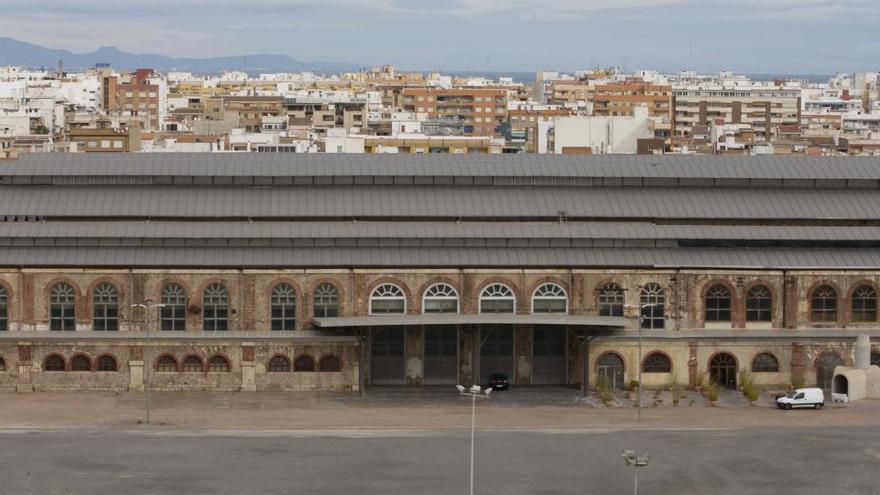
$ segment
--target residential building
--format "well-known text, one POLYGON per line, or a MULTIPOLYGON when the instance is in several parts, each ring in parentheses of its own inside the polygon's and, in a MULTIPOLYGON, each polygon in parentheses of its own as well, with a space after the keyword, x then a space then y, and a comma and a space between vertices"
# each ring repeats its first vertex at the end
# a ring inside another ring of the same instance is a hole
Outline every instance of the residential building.
POLYGON ((479 136, 491 136, 499 133, 499 126, 507 120, 508 91, 504 89, 488 88, 458 88, 452 89, 430 88, 404 88, 401 93, 403 110, 427 114, 428 118, 445 119, 462 122, 465 127, 465 134, 479 136))

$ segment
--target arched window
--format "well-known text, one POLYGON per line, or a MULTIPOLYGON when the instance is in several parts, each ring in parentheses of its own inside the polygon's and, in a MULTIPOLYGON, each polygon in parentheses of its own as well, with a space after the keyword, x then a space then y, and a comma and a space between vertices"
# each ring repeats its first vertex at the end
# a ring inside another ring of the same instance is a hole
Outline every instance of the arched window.
POLYGON ((208 364, 208 372, 230 372, 230 364, 228 360, 223 356, 219 355, 215 355, 209 359, 208 364))
POLYGON ((642 328, 651 329, 663 329, 665 326, 665 301, 666 295, 665 290, 660 284, 652 282, 643 286, 640 291, 640 307, 642 328))
POLYGON ((313 296, 313 314, 315 318, 332 317, 337 317, 339 313, 339 291, 335 286, 329 283, 322 283, 314 289, 313 296))
POLYGON ((116 289, 111 283, 101 283, 94 288, 93 295, 93 330, 98 331, 114 331, 118 330, 118 294, 116 289))
POLYGON ((6 370, 6 363, 4 358, 0 357, 0 372, 5 372, 6 370))
POLYGON ((157 362, 157 371, 162 372, 174 372, 178 371, 178 365, 177 361, 173 356, 169 355, 162 355, 157 362))
POLYGON ((59 283, 52 287, 50 294, 49 303, 50 330, 57 331, 73 331, 76 329, 75 322, 75 290, 69 284, 63 283, 59 283))
POLYGON ((458 313, 459 309, 459 293, 451 286, 444 283, 439 283, 431 286, 425 291, 423 298, 423 313, 458 313))
POLYGON ((290 362, 288 358, 284 356, 277 355, 272 357, 269 363, 268 370, 270 372, 290 372, 290 362))
POLYGON ((597 302, 600 316, 622 317, 624 313, 624 291, 617 283, 607 283, 599 289, 597 297, 597 302))
POLYGON ((515 296, 512 290, 506 285, 499 283, 493 283, 484 288, 481 293, 479 304, 480 313, 515 313, 515 296))
POLYGON ((315 372, 315 362, 311 357, 303 355, 296 358, 294 362, 294 372, 315 372))
POLYGON ((205 288, 203 296, 203 323, 205 331, 223 331, 228 330, 228 326, 229 298, 227 289, 221 284, 215 283, 205 288))
POLYGON ((880 366, 880 352, 871 352, 870 355, 870 364, 874 366, 880 366))
POLYGON ((752 362, 752 372, 779 372, 779 366, 777 358, 773 354, 767 353, 761 353, 756 355, 752 362))
POLYGON ((394 284, 388 283, 380 285, 373 290, 370 297, 370 314, 401 314, 406 312, 406 300, 405 295, 401 288, 394 284))
POLYGON ((837 297, 835 289, 828 285, 822 285, 814 289, 811 298, 811 320, 815 322, 833 322, 837 321, 837 297))
POLYGON ((8 330, 8 293, 5 287, 0 284, 0 331, 4 331, 8 330))
POLYGON ((597 362, 597 384, 600 387, 606 387, 619 390, 624 388, 624 363, 621 357, 617 353, 609 352, 601 355, 597 362))
POLYGON ((533 313, 568 313, 568 301, 566 292, 560 285, 553 283, 547 283, 538 287, 533 294, 532 305, 532 309, 533 313))
POLYGON ((282 283, 275 286, 272 291, 271 298, 271 329, 275 331, 290 331, 295 330, 296 312, 296 293, 294 287, 287 283, 282 283))
POLYGON ((65 362, 63 357, 57 354, 53 354, 48 356, 45 360, 43 369, 44 371, 55 372, 65 371, 65 362))
POLYGON ((180 285, 171 283, 165 286, 162 291, 161 296, 161 302, 164 306, 160 310, 160 328, 164 331, 184 331, 186 328, 186 320, 187 298, 185 291, 180 285))
POLYGON ((113 372, 117 371, 117 363, 114 357, 107 355, 105 355, 98 358, 96 366, 96 370, 99 372, 113 372))
POLYGON ((669 359, 665 354, 658 352, 649 353, 644 359, 643 364, 643 373, 667 373, 671 372, 671 363, 669 359))
POLYGON ((200 372, 204 371, 204 368, 202 360, 200 357, 193 355, 188 355, 183 361, 183 372, 200 372))
POLYGON ((731 295, 730 291, 726 286, 718 284, 711 287, 707 290, 705 297, 705 322, 727 322, 731 321, 731 295))
POLYGON ((877 297, 875 289, 867 284, 859 287, 853 292, 852 301, 852 321, 859 322, 873 322, 877 321, 877 297))
POLYGON ((340 371, 340 361, 336 356, 330 355, 331 356, 326 356, 321 359, 319 365, 319 370, 322 372, 336 372, 340 371))
POLYGON ((751 322, 772 322, 772 293, 765 285, 754 285, 748 292, 746 296, 746 321, 751 322))
POLYGON ((71 371, 84 372, 91 371, 91 363, 88 357, 84 355, 75 355, 70 361, 70 367, 71 371))

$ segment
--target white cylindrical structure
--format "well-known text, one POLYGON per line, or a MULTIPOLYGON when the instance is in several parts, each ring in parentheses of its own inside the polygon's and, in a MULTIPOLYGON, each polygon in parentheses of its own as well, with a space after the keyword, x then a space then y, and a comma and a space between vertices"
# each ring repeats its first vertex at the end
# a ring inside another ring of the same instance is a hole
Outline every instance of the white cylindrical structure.
POLYGON ((858 335, 855 346, 854 367, 857 369, 867 369, 870 365, 870 348, 871 350, 870 337, 867 335, 858 335))

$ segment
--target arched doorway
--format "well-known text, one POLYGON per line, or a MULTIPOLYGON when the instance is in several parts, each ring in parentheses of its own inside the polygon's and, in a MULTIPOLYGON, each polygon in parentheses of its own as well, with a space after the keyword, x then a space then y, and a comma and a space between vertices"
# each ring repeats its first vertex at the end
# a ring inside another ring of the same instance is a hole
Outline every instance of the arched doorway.
POLYGON ((816 362, 816 386, 828 392, 832 387, 832 381, 835 368, 844 364, 842 358, 835 352, 827 352, 820 355, 816 362))
POLYGON ((723 387, 735 390, 737 382, 737 361, 731 354, 722 352, 717 354, 711 359, 709 368, 710 380, 716 383, 723 387))
POLYGON ((617 354, 609 352, 601 356, 597 364, 597 384, 603 383, 613 389, 623 390, 625 386, 624 377, 624 364, 622 358, 617 354))

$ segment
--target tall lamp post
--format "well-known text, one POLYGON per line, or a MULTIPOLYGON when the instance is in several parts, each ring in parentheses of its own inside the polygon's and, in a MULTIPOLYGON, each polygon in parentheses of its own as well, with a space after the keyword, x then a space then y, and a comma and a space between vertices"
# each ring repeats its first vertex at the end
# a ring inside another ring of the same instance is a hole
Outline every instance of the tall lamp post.
POLYGON ((657 307, 659 305, 655 303, 647 303, 640 305, 625 305, 624 308, 634 309, 638 309, 638 403, 637 407, 638 413, 638 421, 641 422, 642 412, 642 330, 644 318, 644 309, 657 307))
POLYGON ((474 495, 474 448, 475 426, 475 407, 477 398, 489 398, 493 388, 488 388, 484 390, 478 385, 472 385, 469 389, 461 385, 456 385, 460 395, 469 396, 472 398, 472 419, 471 432, 470 455, 470 495, 474 495))
POLYGON ((152 308, 161 308, 166 305, 153 303, 151 299, 147 299, 140 303, 131 305, 132 308, 139 308, 143 310, 144 316, 144 330, 146 334, 146 344, 144 352, 144 370, 146 405, 145 420, 145 424, 150 424, 151 396, 150 375, 151 358, 150 351, 151 342, 150 333, 150 313, 152 308))
POLYGON ((634 495, 638 495, 638 467, 646 467, 649 463, 650 458, 648 454, 644 453, 640 455, 634 450, 625 450, 622 454, 627 466, 633 466, 634 470, 634 495))

